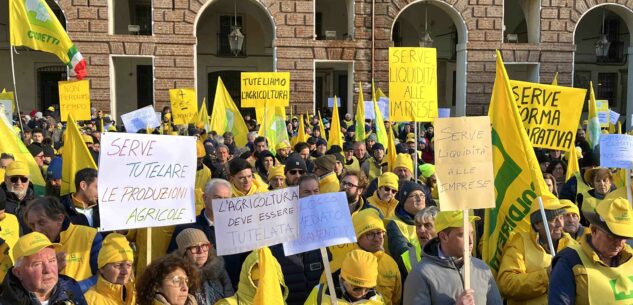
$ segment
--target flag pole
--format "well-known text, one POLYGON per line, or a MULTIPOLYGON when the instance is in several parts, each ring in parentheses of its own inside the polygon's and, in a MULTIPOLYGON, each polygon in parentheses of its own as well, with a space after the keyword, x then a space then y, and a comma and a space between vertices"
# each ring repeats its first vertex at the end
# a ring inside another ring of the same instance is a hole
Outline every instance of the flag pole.
POLYGON ((548 243, 549 249, 550 249, 550 253, 553 258, 556 254, 556 250, 554 248, 550 230, 549 227, 546 216, 544 206, 542 199, 542 195, 537 197, 538 200, 540 211, 544 226, 548 243))
POLYGON ((332 305, 337 305, 337 300, 336 293, 332 293, 334 292, 336 288, 334 287, 332 274, 328 256, 326 248, 322 247, 321 246, 320 251, 324 266, 324 270, 326 277, 328 287, 329 287, 331 302, 332 305))
POLYGON ((14 98, 16 106, 18 121, 21 129, 20 133, 24 136, 24 129, 21 118, 19 105, 18 98, 16 82, 14 62, 14 56, 13 54, 15 50, 14 46, 10 46, 11 69, 12 71, 13 88, 14 92, 14 98))
POLYGON ((470 275, 471 271, 470 264, 471 259, 470 246, 470 233, 469 210, 464 208, 463 213, 463 225, 464 231, 463 240, 464 252, 463 256, 464 270, 464 290, 467 290, 471 288, 470 281, 470 275))
POLYGON ((418 122, 414 122, 414 129, 415 139, 414 137, 415 142, 414 162, 414 171, 415 175, 414 177, 414 181, 417 181, 419 176, 418 175, 418 129, 418 122))
POLYGON ((631 188, 631 169, 625 169, 625 174, 626 176, 625 181, 625 185, 627 192, 627 198, 629 202, 629 203, 633 204, 633 196, 631 188))

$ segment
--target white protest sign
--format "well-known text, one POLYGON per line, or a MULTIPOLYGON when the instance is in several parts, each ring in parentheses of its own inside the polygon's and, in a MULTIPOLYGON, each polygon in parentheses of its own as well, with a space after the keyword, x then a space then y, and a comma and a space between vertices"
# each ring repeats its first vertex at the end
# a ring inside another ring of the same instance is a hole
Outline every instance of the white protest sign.
MULTIPOLYGON (((381 98, 381 99, 377 101, 378 106, 383 116, 384 121, 389 119, 389 102, 388 98, 381 98)), ((365 119, 369 119, 374 120, 375 118, 375 114, 374 110, 373 101, 365 101, 365 119)))
POLYGON ((619 113, 612 110, 610 110, 610 114, 609 116, 610 122, 612 125, 616 125, 620 116, 620 114, 619 113))
POLYGON ((152 128, 160 126, 160 121, 157 117, 154 108, 150 105, 125 114, 121 115, 121 119, 128 133, 136 133, 140 129, 152 128))
POLYGON ((446 118, 451 116, 451 108, 438 108, 438 117, 442 118, 446 118))
POLYGON ((194 137, 178 137, 157 135, 122 133, 103 133, 101 141, 101 149, 99 165, 98 185, 101 231, 167 226, 194 222, 196 216, 194 202, 194 190, 196 170, 196 146, 194 137))
POLYGON ((4 116, 9 120, 12 121, 13 115, 13 104, 12 100, 4 100, 0 99, 0 106, 3 112, 4 112, 4 116))
POLYGON ((299 232, 299 219, 298 204, 299 200, 298 187, 290 187, 263 193, 242 197, 213 200, 214 223, 216 238, 216 247, 218 255, 227 255, 240 253, 297 239, 299 232))
POLYGON ((350 214, 346 196, 344 192, 338 192, 310 196, 300 199, 299 204, 300 214, 300 234, 298 239, 284 243, 283 245, 285 255, 291 255, 336 245, 356 242, 355 233, 350 214))
POLYGON ((624 134, 604 134, 600 136, 600 165, 603 167, 633 169, 633 136, 624 134))
MULTIPOLYGON (((328 107, 331 108, 333 107, 334 101, 334 97, 329 97, 328 100, 328 107)), ((341 107, 341 103, 340 98, 337 97, 337 107, 341 107)))

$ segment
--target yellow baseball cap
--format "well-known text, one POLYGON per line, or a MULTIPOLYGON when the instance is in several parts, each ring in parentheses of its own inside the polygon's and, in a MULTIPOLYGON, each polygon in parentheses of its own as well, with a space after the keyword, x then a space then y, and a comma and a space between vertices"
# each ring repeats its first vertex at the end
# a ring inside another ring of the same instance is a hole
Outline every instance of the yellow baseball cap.
POLYGON ((14 176, 30 176, 30 171, 26 162, 16 160, 16 161, 11 162, 6 168, 6 170, 5 175, 9 177, 14 176))
POLYGON ((593 224, 601 227, 601 223, 606 226, 609 231, 615 235, 627 238, 633 238, 633 211, 628 200, 621 197, 617 197, 615 198, 607 199, 600 201, 595 209, 596 213, 586 213, 589 214, 595 214, 591 216, 587 215, 588 220, 593 224))
POLYGON ((38 232, 31 232, 31 233, 24 235, 18 239, 12 250, 14 260, 16 261, 20 258, 30 256, 37 253, 41 250, 48 247, 62 246, 57 243, 51 243, 49 239, 43 234, 38 232))
POLYGON ((358 249, 348 252, 341 266, 341 276, 344 280, 353 285, 358 287, 371 288, 375 287, 377 284, 378 270, 378 264, 377 257, 372 253, 358 249))
MULTIPOLYGON (((571 205, 575 205, 568 200, 560 200, 556 198, 543 198, 543 204, 544 210, 553 211, 559 210, 563 210, 567 209, 571 205)), ((538 203, 538 201, 534 201, 531 208, 530 215, 532 215, 532 214, 540 211, 540 206, 538 203)))
MULTIPOLYGON (((440 232, 448 228, 461 227, 463 226, 463 211, 442 211, 437 214, 435 221, 435 226, 436 232, 440 232)), ((481 218, 477 216, 469 216, 469 220, 472 224, 472 222, 480 220, 481 218)))

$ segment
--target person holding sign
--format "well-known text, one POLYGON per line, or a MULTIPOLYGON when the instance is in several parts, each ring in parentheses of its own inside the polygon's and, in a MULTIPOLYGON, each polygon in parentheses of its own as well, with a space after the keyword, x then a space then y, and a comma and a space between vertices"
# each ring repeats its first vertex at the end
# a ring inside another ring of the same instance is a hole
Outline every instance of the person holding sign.
POLYGON ((543 204, 547 220, 543 221, 538 203, 532 205, 530 216, 531 232, 519 232, 513 233, 505 245, 497 278, 500 291, 507 301, 507 305, 532 304, 546 304, 549 281, 551 273, 552 252, 549 248, 544 225, 548 225, 553 245, 556 249, 555 253, 558 253, 576 241, 571 236, 563 231, 565 209, 569 207, 569 200, 566 204, 556 199, 544 200, 543 204))
POLYGON ((98 258, 99 273, 96 277, 96 284, 87 291, 84 296, 90 305, 116 305, 120 304, 131 305, 136 303, 136 297, 133 279, 134 278, 132 265, 134 258, 134 253, 128 242, 124 236, 116 233, 110 233, 104 240, 98 258))
POLYGON ((478 216, 469 216, 470 225, 468 229, 463 227, 464 216, 462 211, 442 211, 437 214, 435 221, 435 227, 438 235, 426 244, 423 249, 422 259, 418 266, 410 272, 404 284, 403 305, 414 305, 425 304, 430 305, 473 304, 501 305, 502 301, 494 278, 488 266, 482 261, 472 256, 470 269, 471 281, 471 289, 464 290, 464 266, 463 262, 464 248, 463 234, 470 234, 470 252, 472 252, 473 242, 473 227, 472 222, 479 220, 478 216))
POLYGON ((632 283, 629 279, 633 276, 633 250, 626 244, 627 240, 633 239, 633 213, 630 202, 624 198, 618 197, 600 201, 594 212, 585 213, 590 223, 590 232, 584 235, 579 244, 571 245, 556 256, 553 261, 550 282, 548 289, 548 305, 593 304, 628 304, 633 297, 632 290, 632 283))
POLYGON ((398 177, 397 175, 391 172, 387 172, 378 177, 378 187, 372 196, 367 199, 368 203, 380 211, 382 217, 388 219, 395 216, 395 210, 399 202, 395 198, 399 188, 398 177))
POLYGON ((29 203, 24 212, 24 220, 31 230, 42 233, 51 240, 61 244, 58 252, 60 268, 60 273, 68 276, 78 281, 82 281, 96 274, 98 270, 98 254, 102 246, 103 239, 96 229, 81 225, 74 225, 66 214, 63 206, 55 197, 41 197, 29 203))
MULTIPOLYGON (((357 249, 352 251, 347 254, 339 271, 333 274, 333 278, 335 287, 334 291, 337 299, 337 303, 342 305, 359 304, 380 305, 385 304, 381 295, 376 290, 378 274, 378 265, 377 258, 369 252, 357 249)), ((318 284, 312 291, 309 296, 304 305, 320 305, 331 304, 331 295, 332 290, 325 284, 318 284)))

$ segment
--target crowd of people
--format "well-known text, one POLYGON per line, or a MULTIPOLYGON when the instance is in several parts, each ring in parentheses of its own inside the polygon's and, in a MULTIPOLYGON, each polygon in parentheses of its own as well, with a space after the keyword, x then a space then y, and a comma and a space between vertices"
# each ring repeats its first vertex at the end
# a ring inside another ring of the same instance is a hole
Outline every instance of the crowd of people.
MULTIPOLYGON (((197 168, 195 186, 196 219, 194 223, 154 229, 151 239, 152 257, 147 257, 147 229, 99 232, 98 169, 84 168, 73 174, 76 192, 61 194, 63 165, 64 131, 57 109, 51 107, 43 112, 16 115, 12 124, 47 183, 43 194, 33 186, 31 168, 9 151, 0 151, 0 241, 0 305, 106 304, 173 305, 254 304, 264 275, 274 274, 284 303, 291 305, 329 304, 334 297, 339 304, 425 305, 430 304, 617 304, 608 297, 620 300, 632 299, 633 251, 626 241, 633 239, 633 211, 627 198, 624 171, 599 167, 599 158, 586 142, 584 129, 579 127, 575 143, 579 160, 570 160, 571 154, 553 150, 535 150, 547 186, 559 198, 543 201, 545 219, 536 203, 528 214, 531 232, 516 232, 508 237, 498 271, 493 272, 478 256, 483 217, 470 215, 471 226, 464 228, 462 212, 441 212, 434 162, 434 125, 384 122, 394 132, 396 157, 388 162, 388 144, 379 142, 371 122, 355 122, 349 113, 340 121, 345 144, 328 146, 329 116, 321 120, 316 114, 303 123, 302 116, 287 119, 288 140, 272 143, 257 133, 258 122, 247 115, 243 117, 249 129, 247 145, 238 146, 232 133, 205 130, 204 124, 174 125, 169 107, 162 110, 162 125, 139 133, 197 136, 197 168), (223 256, 216 255, 213 202, 219 199, 251 195, 297 185, 300 198, 331 192, 345 192, 357 242, 327 248, 334 287, 328 286, 322 257, 318 250, 286 256, 281 245, 272 245, 266 250, 223 256), (470 240, 470 289, 464 289, 464 236, 470 240), (355 124, 362 124, 367 138, 357 140, 355 124), (578 161, 580 171, 567 174, 567 163, 578 161), (304 142, 297 139, 301 132, 310 137, 304 142), (553 249, 548 245, 547 230, 553 242, 553 249)), ((84 143, 98 165, 101 133, 126 131, 103 112, 92 109, 92 120, 79 122, 84 143)))

